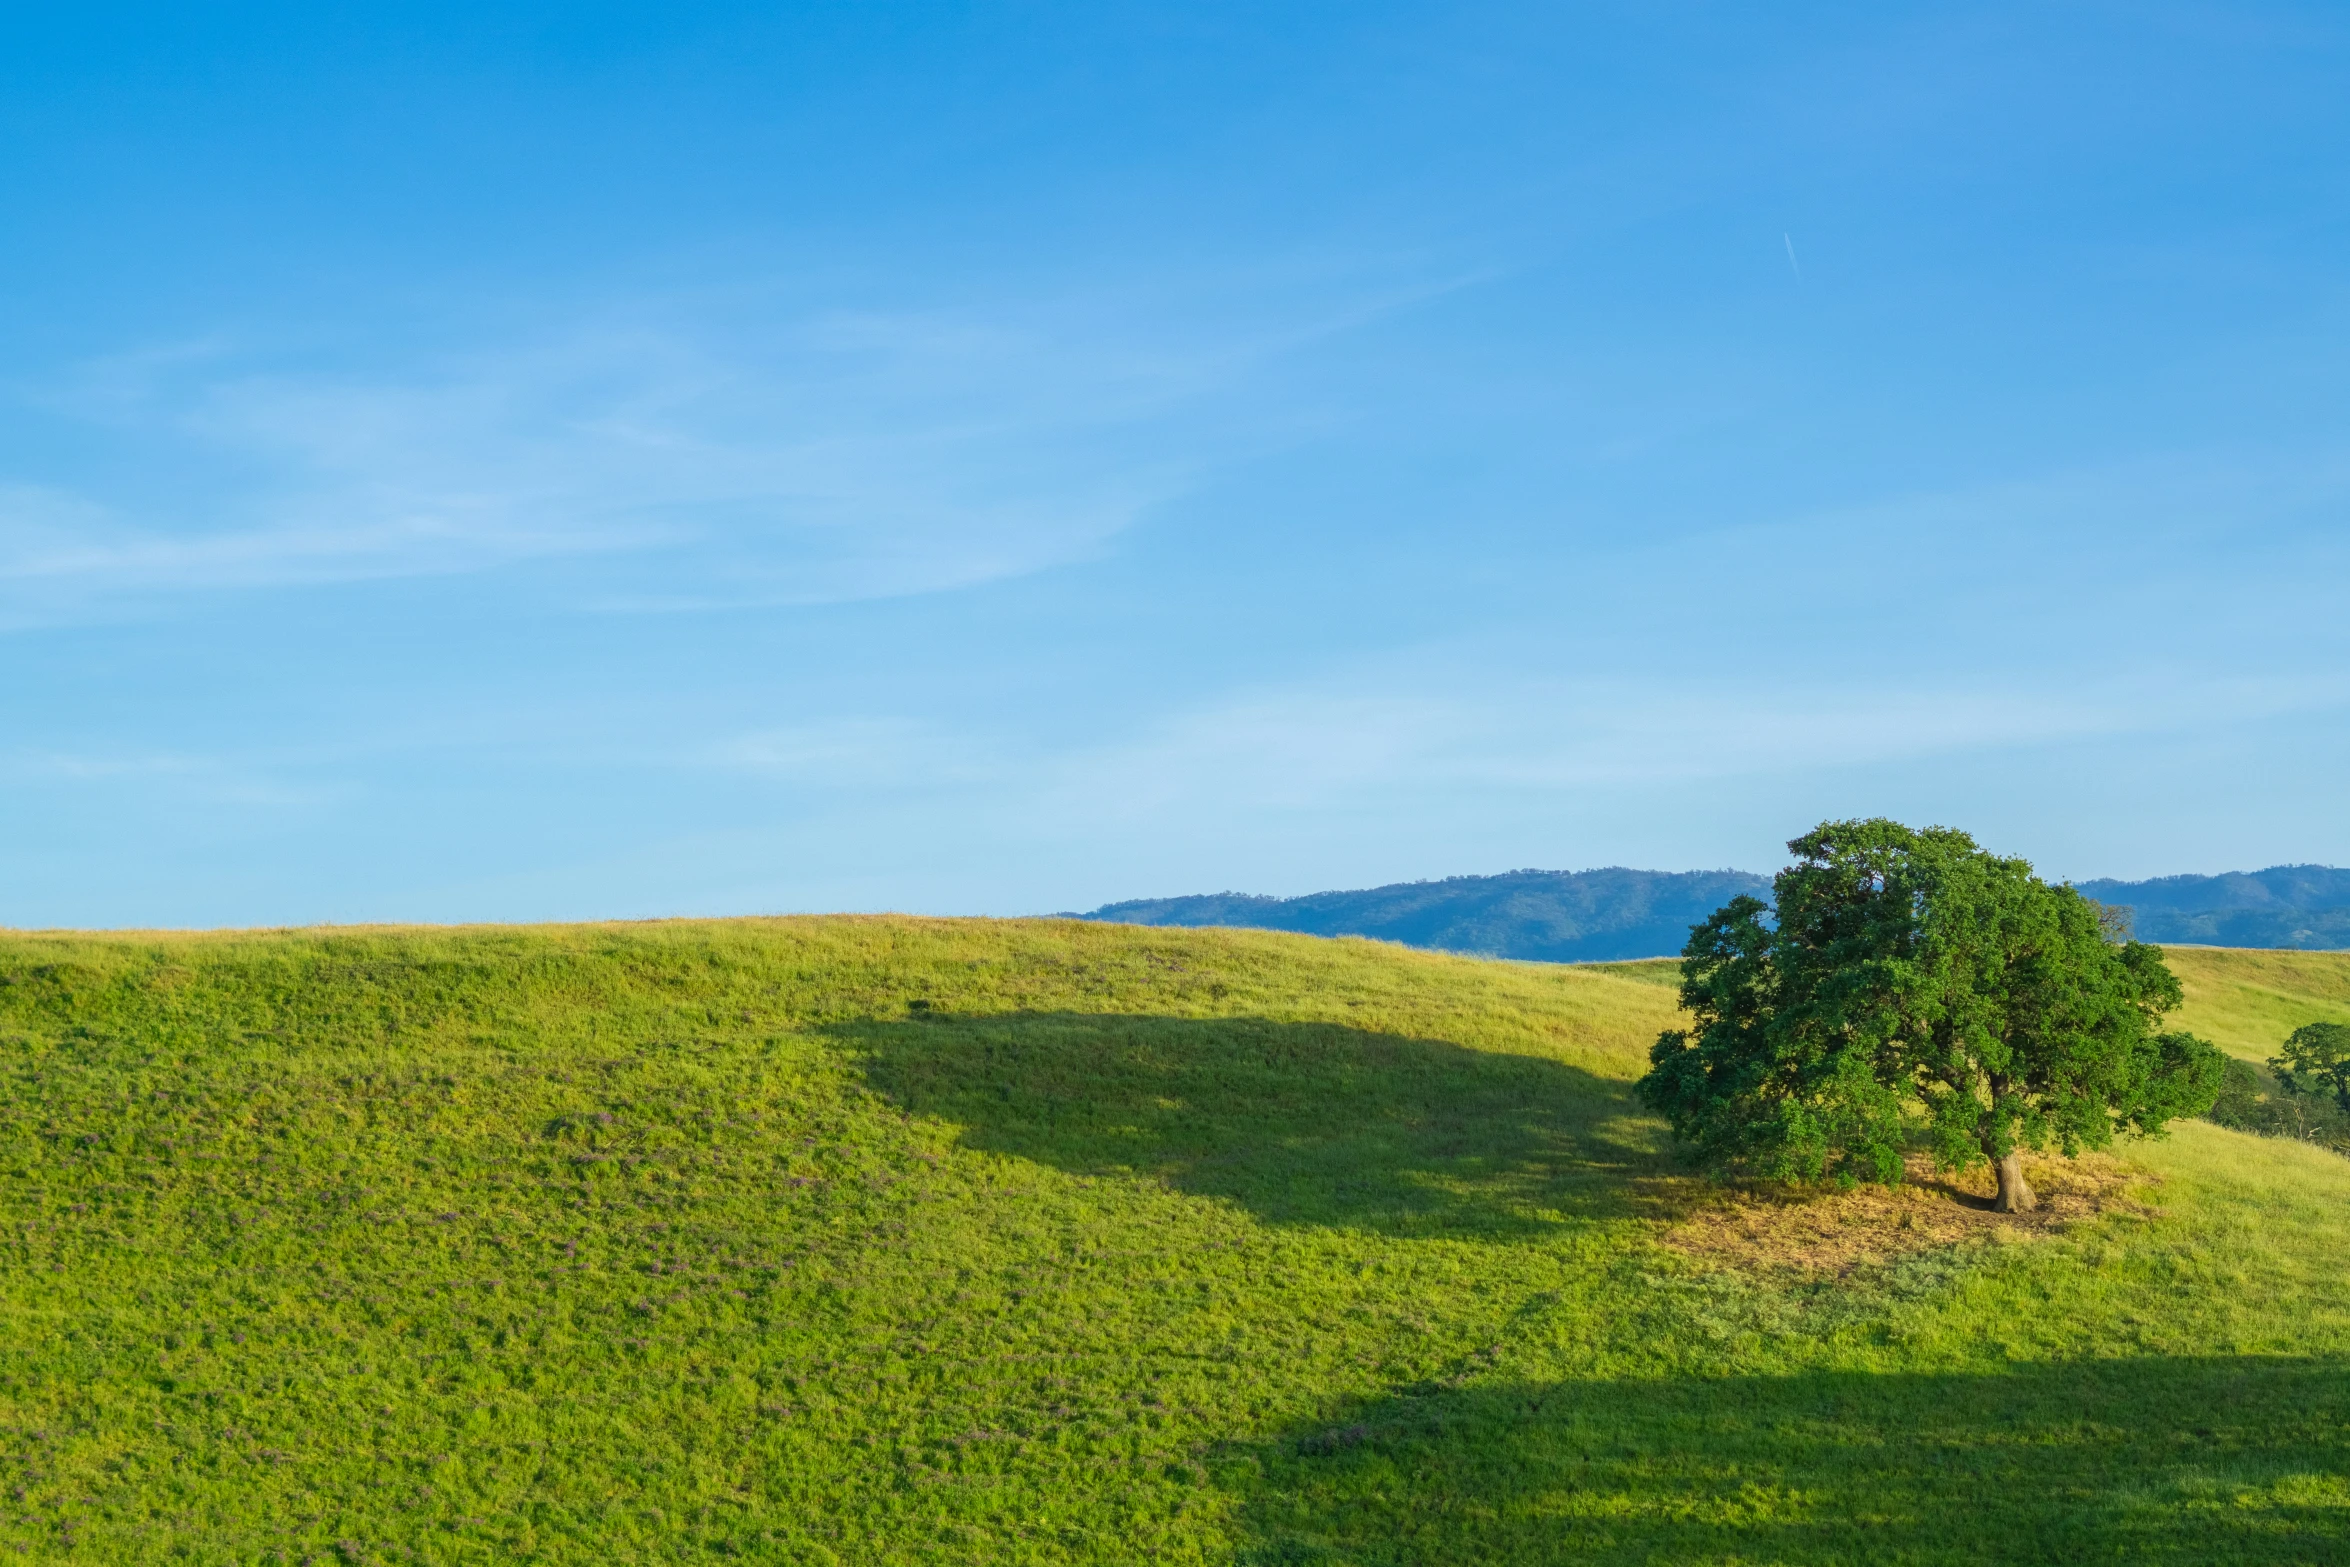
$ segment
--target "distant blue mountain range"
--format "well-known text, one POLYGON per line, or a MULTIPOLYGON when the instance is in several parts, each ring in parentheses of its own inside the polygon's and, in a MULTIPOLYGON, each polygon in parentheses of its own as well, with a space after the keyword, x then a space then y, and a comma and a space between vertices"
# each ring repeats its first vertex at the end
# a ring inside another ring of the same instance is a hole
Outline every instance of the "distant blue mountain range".
MULTIPOLYGON (((1575 872, 1529 870, 1279 898, 1228 893, 1114 902, 1077 918, 1165 926, 1230 926, 1380 938, 1418 947, 1515 959, 1568 962, 1677 955, 1692 925, 1741 892, 1769 898, 1768 878, 1742 871, 1657 872, 1615 868, 1575 872)), ((2151 941, 2253 947, 2350 948, 2350 870, 2304 865, 2214 876, 2176 876, 2138 882, 2100 880, 2080 884, 2080 890, 2101 902, 2130 907, 2138 937, 2151 941)))
POLYGON ((2350 947, 2350 869, 2311 865, 2293 865, 2211 876, 2181 875, 2134 882, 2099 880, 2077 884, 2084 894, 2103 902, 2133 909, 2135 935, 2147 941, 2241 947, 2328 949, 2350 947))
POLYGON ((1505 958, 1567 962, 1677 954, 1693 925, 1741 892, 1768 898, 1769 880, 1743 871, 1663 872, 1610 868, 1578 872, 1525 870, 1281 899, 1232 893, 1113 903, 1082 918, 1172 926, 1240 926, 1327 935, 1363 935, 1419 947, 1505 958))

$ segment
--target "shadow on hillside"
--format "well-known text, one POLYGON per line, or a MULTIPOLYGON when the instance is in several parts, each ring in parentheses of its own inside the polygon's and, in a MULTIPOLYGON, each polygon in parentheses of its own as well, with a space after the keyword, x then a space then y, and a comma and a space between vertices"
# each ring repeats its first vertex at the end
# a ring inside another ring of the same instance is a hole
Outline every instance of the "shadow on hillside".
POLYGON ((1323 1024, 1080 1014, 1019 1014, 843 1024, 828 1031, 860 1055, 870 1086, 907 1111, 959 1124, 966 1145, 1082 1174, 1157 1177, 1183 1193, 1227 1199, 1272 1222, 1356 1227, 1398 1234, 1522 1234, 1639 1209, 1629 1178, 1660 1168, 1661 1127, 1641 1116, 1625 1085, 1546 1059, 1472 1051, 1453 1044, 1323 1024))
POLYGON ((1268 1444, 1228 1448, 1210 1461, 1217 1481, 1236 1494, 1249 1542, 1241 1563, 1414 1564, 1749 1561, 1783 1563, 2317 1562, 2350 1560, 2350 1366, 2334 1360, 2149 1358, 2024 1366, 1999 1374, 1884 1375, 1838 1374, 1625 1383, 1518 1384, 1390 1397, 1354 1406, 1268 1444))

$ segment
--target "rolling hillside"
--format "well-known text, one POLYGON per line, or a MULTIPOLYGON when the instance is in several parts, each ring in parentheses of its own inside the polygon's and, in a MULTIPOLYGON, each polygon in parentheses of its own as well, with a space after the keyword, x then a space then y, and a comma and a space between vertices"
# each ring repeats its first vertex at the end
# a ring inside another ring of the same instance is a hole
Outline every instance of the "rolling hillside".
MULTIPOLYGON (((1792 1201, 1722 1192, 1679 1176, 1627 1087, 1674 1007, 1668 965, 1499 965, 1356 941, 1081 923, 838 918, 550 928, 0 938, 0 1544, 29 1559, 114 1562, 1443 1563, 1742 1560, 1788 1562, 2327 1562, 2350 1547, 2350 1162, 2196 1123, 2114 1161, 2040 1171, 2058 1210, 2044 1225, 1991 1220, 1966 1181, 1792 1201)), ((2304 1015, 2350 1015, 2350 959, 2308 955, 2181 953, 2197 1024, 2243 1054, 2304 1015)))

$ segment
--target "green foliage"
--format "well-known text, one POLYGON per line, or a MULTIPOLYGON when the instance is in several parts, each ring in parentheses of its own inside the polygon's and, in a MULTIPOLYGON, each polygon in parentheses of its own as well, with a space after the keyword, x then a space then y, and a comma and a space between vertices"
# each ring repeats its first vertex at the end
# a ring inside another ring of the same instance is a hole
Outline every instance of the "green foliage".
POLYGON ((2267 1136, 2292 1138, 2350 1154, 2350 1118, 2331 1097, 2283 1091, 2250 1062, 2231 1058, 2225 1065, 2222 1087, 2206 1118, 2219 1125, 2267 1136))
POLYGON ((1788 845, 1798 861, 1775 880, 1774 906, 1739 897, 1695 930, 1684 953, 1682 999, 1696 1026, 1661 1033, 1639 1091, 1706 1163, 1783 1179, 1899 1179, 1904 1149, 1921 1128, 1945 1167, 2054 1145, 2069 1155, 2203 1111, 2217 1094, 2222 1057, 2194 1036, 2155 1031, 2182 994, 2155 947, 2109 941, 2097 907, 2071 889, 2042 883, 2023 860, 1994 857, 1952 829, 1916 831, 1882 819, 1825 824, 1788 845))
POLYGON ((2322 1021, 2305 1024, 2288 1037, 2279 1055, 2268 1062, 2286 1093, 2314 1096, 2330 1092, 2339 1110, 2350 1115, 2350 1025, 2322 1021))
POLYGON ((2263 1135, 2293 1138, 2350 1154, 2350 1025, 2322 1020, 2295 1028, 2278 1055, 2268 1058, 2266 1074, 2246 1060, 2229 1060, 2223 1086, 2207 1117, 2218 1124, 2263 1135))
POLYGON ((1465 962, 1361 942, 1040 922, 825 919, 567 928, 148 937, 0 936, 0 1559, 118 1563, 1073 1563, 2059 1560, 2107 1537, 2149 1559, 2324 1560, 2350 1548, 2339 1382, 2350 1355, 2350 1162, 2201 1125, 2154 1149, 2161 1216, 2115 1216, 2033 1245, 1961 1247, 1838 1278, 1705 1268, 1662 1245, 1680 1186, 1629 1088, 1675 999, 1650 974, 1465 962))
POLYGON ((2094 913, 2101 931, 2108 941, 2119 943, 2127 942, 2135 937, 2135 910, 2127 905, 2111 904, 2092 899, 2086 900, 2094 913))

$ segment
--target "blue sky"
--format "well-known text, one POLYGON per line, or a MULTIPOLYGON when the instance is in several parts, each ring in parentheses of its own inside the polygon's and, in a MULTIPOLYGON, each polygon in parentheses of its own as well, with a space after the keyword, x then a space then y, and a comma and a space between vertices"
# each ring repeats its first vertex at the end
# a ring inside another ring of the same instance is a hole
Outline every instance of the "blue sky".
POLYGON ((1784 839, 1830 815, 1947 822, 2073 878, 2350 861, 2350 12, 2324 5, 1490 5, 14 6, 0 16, 0 703, 0 923, 114 925, 598 917, 830 909, 1019 913, 1221 888, 1280 893, 1527 866, 1776 867, 1784 839))

